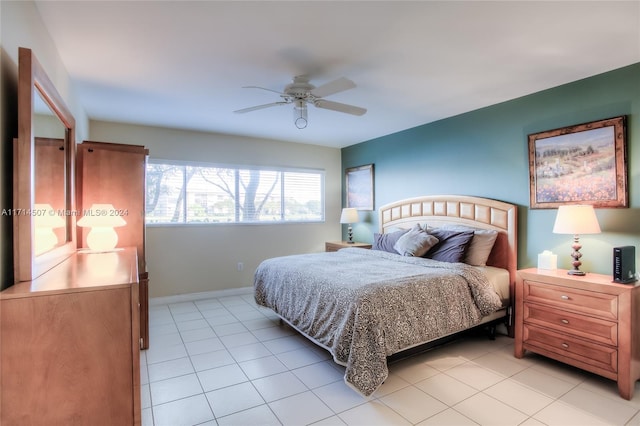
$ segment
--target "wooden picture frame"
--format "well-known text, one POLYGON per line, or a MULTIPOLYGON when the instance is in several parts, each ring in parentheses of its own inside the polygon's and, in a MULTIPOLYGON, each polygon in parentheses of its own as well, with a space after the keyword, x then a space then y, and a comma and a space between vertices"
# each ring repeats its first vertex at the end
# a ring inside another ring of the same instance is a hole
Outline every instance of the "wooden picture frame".
POLYGON ((628 207, 627 167, 626 158, 626 116, 611 118, 532 134, 528 136, 530 190, 530 208, 535 209, 555 208, 567 204, 591 204, 594 208, 621 207, 628 207))
POLYGON ((374 168, 373 164, 358 166, 360 167, 347 168, 345 172, 346 190, 346 207, 351 208, 355 208, 359 210, 374 210, 374 168))

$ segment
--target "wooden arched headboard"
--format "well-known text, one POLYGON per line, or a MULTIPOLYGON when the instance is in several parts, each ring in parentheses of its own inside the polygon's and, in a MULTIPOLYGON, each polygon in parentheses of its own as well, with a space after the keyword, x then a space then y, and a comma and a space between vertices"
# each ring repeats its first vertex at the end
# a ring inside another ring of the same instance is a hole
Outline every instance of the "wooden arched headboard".
POLYGON ((488 265, 508 269, 510 276, 510 293, 513 297, 517 267, 517 205, 486 198, 456 195, 429 195, 401 200, 384 205, 379 210, 379 227, 380 233, 385 233, 398 228, 409 228, 417 223, 424 224, 435 227, 451 224, 464 225, 484 229, 490 229, 498 231, 498 237, 487 262, 488 265))

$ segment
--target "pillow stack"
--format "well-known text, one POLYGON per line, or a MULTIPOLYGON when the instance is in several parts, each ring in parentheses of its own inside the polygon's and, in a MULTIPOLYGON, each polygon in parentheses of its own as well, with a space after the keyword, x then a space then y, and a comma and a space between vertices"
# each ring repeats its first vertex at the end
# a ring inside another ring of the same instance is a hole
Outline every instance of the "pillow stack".
POLYGON ((424 257, 440 261, 456 263, 462 262, 475 266, 485 266, 498 235, 497 231, 474 228, 462 225, 446 225, 440 228, 431 228, 417 224, 410 229, 403 229, 385 234, 375 233, 372 249, 385 251, 406 256, 424 257))

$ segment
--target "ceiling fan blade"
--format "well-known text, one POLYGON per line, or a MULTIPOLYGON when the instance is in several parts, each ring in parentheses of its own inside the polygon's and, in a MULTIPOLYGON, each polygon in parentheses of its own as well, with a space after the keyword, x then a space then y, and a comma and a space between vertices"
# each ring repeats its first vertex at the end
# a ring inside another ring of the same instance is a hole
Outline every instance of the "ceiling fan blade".
POLYGON ((257 110, 268 108, 273 106, 284 105, 285 105, 289 102, 276 102, 272 103, 260 105, 259 105, 242 109, 234 111, 234 113, 245 113, 257 110))
POLYGON ((311 90, 311 94, 317 97, 324 97, 356 87, 356 84, 352 81, 346 78, 342 77, 311 90))
POLYGON ((367 111, 367 109, 351 105, 321 99, 314 102, 315 107, 331 110, 350 114, 359 116, 364 115, 367 111))
POLYGON ((241 88, 258 89, 259 89, 272 92, 281 95, 285 95, 285 94, 279 91, 274 90, 262 87, 256 86, 244 86, 241 88))

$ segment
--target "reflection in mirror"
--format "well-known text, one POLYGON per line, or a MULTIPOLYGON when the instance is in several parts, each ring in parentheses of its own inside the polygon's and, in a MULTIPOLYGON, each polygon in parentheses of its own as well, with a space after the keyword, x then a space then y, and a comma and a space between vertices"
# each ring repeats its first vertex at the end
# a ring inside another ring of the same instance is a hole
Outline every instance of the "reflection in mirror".
POLYGON ((74 187, 75 131, 75 120, 51 81, 30 49, 19 48, 18 105, 18 136, 14 148, 14 203, 12 211, 14 226, 14 282, 33 280, 71 255, 76 249, 74 187))
POLYGON ((34 255, 38 256, 67 242, 66 204, 65 171, 65 147, 66 129, 63 124, 43 99, 40 93, 36 88, 34 95, 33 130, 34 134, 35 158, 34 167, 35 171, 34 178, 35 201, 34 224, 35 229, 34 240, 34 255))

